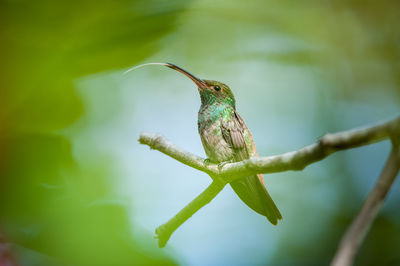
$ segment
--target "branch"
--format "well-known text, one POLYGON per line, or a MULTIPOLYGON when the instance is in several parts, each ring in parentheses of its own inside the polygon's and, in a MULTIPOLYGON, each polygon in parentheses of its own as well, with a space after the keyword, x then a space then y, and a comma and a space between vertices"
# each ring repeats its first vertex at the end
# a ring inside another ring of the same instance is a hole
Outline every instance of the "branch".
POLYGON ((213 181, 204 191, 187 205, 176 215, 172 218, 166 223, 158 227, 155 231, 159 240, 159 246, 160 248, 165 246, 171 235, 178 227, 192 216, 196 212, 205 205, 209 203, 212 199, 216 197, 219 192, 224 188, 226 184, 217 181, 213 181))
POLYGON ((237 179, 248 176, 261 173, 270 173, 281 172, 291 170, 302 170, 308 165, 321 160, 325 158, 336 151, 354 148, 387 139, 392 135, 399 131, 398 126, 400 123, 400 117, 374 126, 346 131, 333 134, 327 134, 321 138, 318 142, 298 150, 279 155, 263 157, 255 157, 238 162, 225 164, 220 170, 216 164, 206 164, 203 158, 183 150, 160 135, 149 133, 142 133, 139 139, 139 143, 148 145, 151 149, 155 149, 171 157, 184 164, 213 176, 218 176, 227 183, 229 183, 237 179))
POLYGON ((341 241, 337 252, 331 265, 333 266, 352 265, 354 260, 355 255, 370 228, 380 209, 387 194, 399 171, 400 165, 400 151, 397 146, 394 145, 384 168, 377 182, 364 203, 360 211, 343 237, 341 241))
POLYGON ((202 193, 170 220, 156 229, 156 233, 159 240, 159 246, 164 247, 172 234, 175 230, 201 208, 212 200, 223 188, 226 184, 243 177, 261 173, 268 173, 281 172, 291 170, 302 170, 308 165, 321 160, 325 158, 336 151, 348 149, 366 145, 399 135, 400 129, 400 116, 387 122, 364 128, 345 131, 333 134, 327 134, 321 138, 318 142, 298 150, 279 155, 263 157, 254 157, 240 162, 228 163, 220 168, 218 165, 206 163, 204 159, 198 156, 183 150, 159 134, 144 133, 140 134, 139 143, 148 145, 151 149, 155 149, 171 157, 184 164, 208 174, 215 181, 202 193))

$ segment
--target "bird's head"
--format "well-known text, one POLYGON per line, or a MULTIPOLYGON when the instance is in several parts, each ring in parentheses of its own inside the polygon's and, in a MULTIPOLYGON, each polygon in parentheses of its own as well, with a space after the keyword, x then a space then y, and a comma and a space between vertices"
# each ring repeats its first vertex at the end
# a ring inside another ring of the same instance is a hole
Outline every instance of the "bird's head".
POLYGON ((233 94, 230 88, 225 84, 221 82, 212 80, 206 80, 198 78, 192 74, 185 70, 173 64, 169 63, 165 63, 165 65, 183 74, 188 77, 198 86, 198 90, 200 94, 202 105, 207 105, 215 103, 218 104, 226 104, 231 106, 235 109, 235 99, 233 94))
POLYGON ((201 88, 201 87, 198 88, 200 95, 202 103, 203 104, 220 103, 227 104, 235 108, 235 99, 233 94, 230 88, 225 84, 221 82, 212 80, 203 80, 205 84, 205 86, 201 88))

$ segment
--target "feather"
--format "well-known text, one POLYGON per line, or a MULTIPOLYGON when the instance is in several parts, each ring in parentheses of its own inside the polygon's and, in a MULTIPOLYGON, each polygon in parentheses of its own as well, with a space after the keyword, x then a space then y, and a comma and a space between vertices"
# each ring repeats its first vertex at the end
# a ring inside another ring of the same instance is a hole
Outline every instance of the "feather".
MULTIPOLYGON (((230 183, 231 186, 242 201, 252 209, 262 215, 266 216, 271 223, 275 225, 282 217, 278 209, 266 189, 264 183, 263 176, 260 174, 236 180, 230 183)), ((241 161, 250 158, 250 155, 257 155, 253 139, 249 130, 242 119, 235 110, 231 121, 225 122, 220 118, 222 134, 225 140, 234 150, 233 161, 241 161), (246 145, 244 133, 246 132, 251 141, 250 145, 246 145)))

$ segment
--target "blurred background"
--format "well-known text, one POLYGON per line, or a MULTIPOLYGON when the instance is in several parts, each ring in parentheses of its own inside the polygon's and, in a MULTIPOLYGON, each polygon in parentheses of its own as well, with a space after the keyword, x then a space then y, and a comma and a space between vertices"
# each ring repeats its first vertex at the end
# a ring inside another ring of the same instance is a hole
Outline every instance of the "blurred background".
MULTIPOLYGON (((284 218, 276 228, 245 206, 228 185, 212 202, 197 213, 173 234, 166 248, 158 249, 153 230, 174 215, 210 183, 209 177, 137 142, 140 131, 159 132, 188 151, 205 157, 197 131, 197 113, 200 101, 195 85, 182 75, 162 66, 149 66, 121 75, 130 66, 150 62, 172 62, 202 78, 219 80, 228 84, 236 95, 237 109, 251 130, 260 155, 267 156, 298 149, 315 141, 324 134, 366 125, 396 117, 400 110, 400 1, 278 1, 142 0, 96 1, 0 0, 0 259, 25 265, 328 265, 341 237, 377 179, 390 150, 388 141, 336 154, 299 172, 289 172, 265 176, 268 188, 284 218)), ((397 179, 356 260, 356 265, 400 265, 400 183, 397 179)))

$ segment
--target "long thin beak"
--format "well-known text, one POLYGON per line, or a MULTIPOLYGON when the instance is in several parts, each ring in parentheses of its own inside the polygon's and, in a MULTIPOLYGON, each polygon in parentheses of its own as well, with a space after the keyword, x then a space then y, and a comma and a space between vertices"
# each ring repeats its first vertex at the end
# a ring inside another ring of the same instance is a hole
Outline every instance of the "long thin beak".
POLYGON ((165 63, 165 67, 166 66, 179 72, 185 75, 191 79, 200 89, 203 88, 207 87, 207 86, 203 80, 198 78, 192 74, 185 70, 171 63, 165 63))
POLYGON ((207 87, 206 83, 201 79, 198 78, 192 74, 185 70, 171 63, 146 63, 148 64, 144 64, 133 67, 124 72, 124 74, 125 74, 140 67, 148 65, 161 65, 166 66, 179 72, 190 78, 200 89, 207 87))

